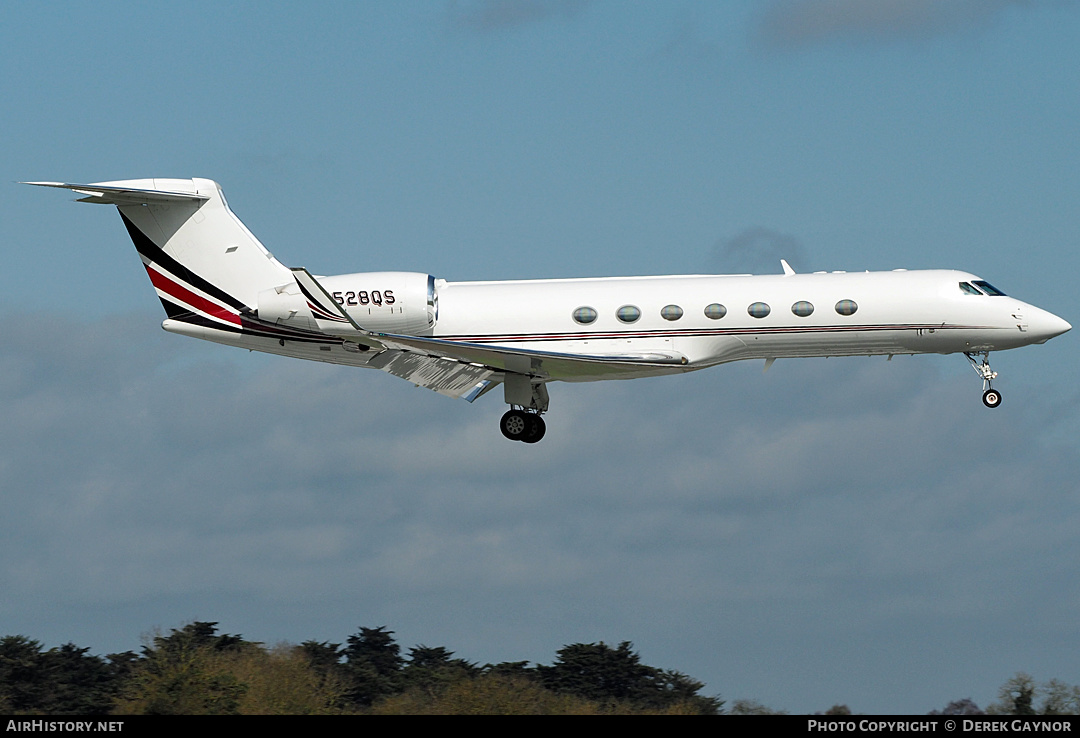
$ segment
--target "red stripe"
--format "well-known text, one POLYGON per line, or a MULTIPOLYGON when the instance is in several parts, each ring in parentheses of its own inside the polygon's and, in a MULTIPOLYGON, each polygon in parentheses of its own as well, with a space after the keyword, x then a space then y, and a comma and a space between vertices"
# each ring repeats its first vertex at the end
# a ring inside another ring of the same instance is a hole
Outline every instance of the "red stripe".
POLYGON ((194 293, 160 273, 152 269, 150 265, 145 265, 149 276, 155 288, 167 294, 212 317, 241 326, 241 320, 239 314, 210 301, 194 293))

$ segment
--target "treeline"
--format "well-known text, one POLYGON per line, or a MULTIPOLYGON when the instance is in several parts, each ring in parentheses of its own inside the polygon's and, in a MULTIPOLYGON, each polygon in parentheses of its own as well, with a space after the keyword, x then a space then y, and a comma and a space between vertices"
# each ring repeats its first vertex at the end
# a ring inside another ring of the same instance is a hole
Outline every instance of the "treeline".
POLYGON ((362 628, 344 644, 312 641, 271 647, 233 635, 219 633, 215 622, 196 622, 155 637, 138 654, 132 651, 100 657, 70 643, 46 651, 39 642, 18 635, 0 638, 0 714, 73 715, 322 714, 720 714, 723 700, 699 694, 705 685, 681 673, 644 665, 630 644, 581 643, 564 646, 551 665, 532 665, 524 661, 478 666, 441 647, 415 646, 405 656, 386 627, 362 628))
MULTIPOLYGON (((578 643, 562 647, 551 665, 509 662, 479 666, 442 647, 414 646, 405 655, 386 627, 361 628, 343 644, 313 641, 269 647, 237 635, 219 634, 216 622, 196 622, 154 637, 140 651, 97 656, 71 643, 45 650, 40 642, 19 635, 0 638, 0 714, 46 715, 349 714, 782 714, 753 700, 738 700, 728 706, 717 696, 702 696, 703 684, 679 672, 644 665, 630 644, 578 643)), ((983 710, 970 699, 955 700, 931 715, 1080 715, 1080 688, 1057 680, 1040 683, 1021 672, 1001 686, 997 700, 983 710)), ((845 705, 833 705, 824 715, 852 715, 845 705)))

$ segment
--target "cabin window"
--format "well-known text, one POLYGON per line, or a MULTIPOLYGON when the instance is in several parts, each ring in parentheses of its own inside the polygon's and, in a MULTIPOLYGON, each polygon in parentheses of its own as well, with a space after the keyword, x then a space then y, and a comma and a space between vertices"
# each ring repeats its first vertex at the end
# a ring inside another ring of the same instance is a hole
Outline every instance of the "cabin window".
POLYGON ((1005 293, 992 286, 989 282, 979 280, 972 283, 979 288, 989 296, 1005 296, 1005 293))
POLYGON ((769 315, 771 311, 771 309, 769 305, 763 302, 755 302, 748 307, 747 311, 749 315, 755 318, 763 318, 769 315))
POLYGON ((631 305, 624 305, 618 309, 616 315, 619 321, 626 323, 634 323, 640 318, 641 312, 638 307, 631 305))
POLYGON ((725 317, 727 311, 724 305, 718 303, 714 303, 705 307, 704 312, 706 317, 713 320, 717 320, 725 317))
POLYGON ((848 299, 847 299, 836 302, 835 309, 838 314, 845 316, 853 315, 858 310, 858 306, 855 301, 848 299))
POLYGON ((961 290, 964 294, 982 296, 981 292, 971 284, 967 282, 960 282, 959 286, 961 290))
POLYGON ((587 325, 592 323, 596 320, 598 315, 596 310, 591 307, 580 307, 573 311, 573 318, 578 324, 587 325))
POLYGON ((669 321, 675 321, 680 319, 683 315, 683 309, 677 305, 668 305, 661 309, 661 317, 669 321))
POLYGON ((791 309, 794 315, 801 317, 808 317, 814 312, 814 308, 813 304, 807 301, 798 301, 792 305, 791 309))

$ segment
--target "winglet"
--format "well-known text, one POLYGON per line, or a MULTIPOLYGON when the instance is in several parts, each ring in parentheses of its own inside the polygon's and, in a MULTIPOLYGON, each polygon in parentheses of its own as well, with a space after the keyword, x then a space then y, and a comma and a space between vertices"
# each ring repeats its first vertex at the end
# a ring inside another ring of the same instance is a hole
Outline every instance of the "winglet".
POLYGON ((780 260, 785 275, 787 276, 796 274, 796 273, 784 258, 780 260))

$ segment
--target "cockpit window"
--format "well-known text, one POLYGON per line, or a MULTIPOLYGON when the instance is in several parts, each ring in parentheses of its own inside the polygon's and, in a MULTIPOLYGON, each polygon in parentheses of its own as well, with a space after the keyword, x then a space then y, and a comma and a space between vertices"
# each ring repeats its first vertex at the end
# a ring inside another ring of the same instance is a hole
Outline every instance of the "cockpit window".
POLYGON ((986 281, 974 281, 973 284, 981 289, 985 294, 992 296, 1005 296, 1005 293, 999 290, 986 281))
POLYGON ((964 294, 982 296, 982 293, 971 284, 967 282, 960 282, 959 285, 960 288, 964 294))

